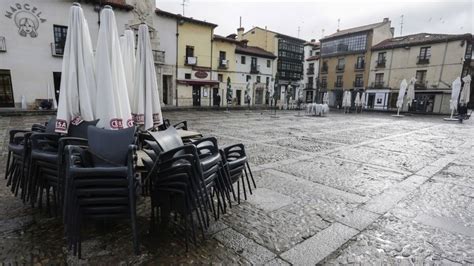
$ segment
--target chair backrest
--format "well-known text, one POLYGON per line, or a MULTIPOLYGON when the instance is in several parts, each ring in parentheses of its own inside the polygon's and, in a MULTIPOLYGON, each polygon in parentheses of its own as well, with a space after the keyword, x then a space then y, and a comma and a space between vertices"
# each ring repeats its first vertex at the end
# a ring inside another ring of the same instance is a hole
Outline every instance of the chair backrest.
POLYGON ((68 131, 68 136, 73 137, 81 138, 86 139, 88 138, 88 127, 91 126, 96 126, 99 120, 95 120, 91 121, 84 121, 77 125, 71 124, 68 131))
POLYGON ((56 121, 56 117, 53 117, 47 122, 44 133, 55 133, 56 121))
POLYGON ((150 132, 150 134, 155 140, 159 145, 163 152, 165 152, 184 145, 182 140, 176 129, 174 127, 170 127, 166 129, 166 130, 154 132, 150 132))
POLYGON ((98 128, 94 126, 88 126, 88 144, 92 159, 93 166, 111 166, 126 165, 129 145, 135 143, 135 127, 119 130, 111 130, 98 128))

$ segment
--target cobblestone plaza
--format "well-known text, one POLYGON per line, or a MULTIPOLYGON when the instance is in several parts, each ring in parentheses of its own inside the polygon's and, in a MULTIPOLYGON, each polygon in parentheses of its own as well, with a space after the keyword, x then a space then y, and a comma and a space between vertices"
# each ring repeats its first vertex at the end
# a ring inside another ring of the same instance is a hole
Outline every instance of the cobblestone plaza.
MULTIPOLYGON (((268 265, 295 264, 299 265, 368 263, 407 264, 474 264, 474 121, 468 120, 463 124, 443 121, 442 116, 409 116, 399 119, 380 113, 345 114, 333 112, 324 117, 296 116, 297 112, 278 112, 278 118, 271 118, 268 112, 223 111, 165 111, 164 116, 174 122, 187 120, 190 129, 218 139, 219 147, 241 142, 245 145, 257 185, 251 196, 239 205, 235 205, 217 222, 211 225, 206 241, 200 241, 186 253, 181 232, 172 227, 149 234, 150 203, 148 198, 140 198, 138 203, 141 255, 135 256, 133 252, 131 231, 128 222, 113 224, 89 224, 83 231, 83 258, 79 260, 68 252, 61 218, 51 216, 44 210, 33 209, 11 194, 4 178, 0 178, 0 262, 26 264, 40 263, 139 264, 247 264, 268 265)), ((47 116, 14 116, 0 118, 0 125, 2 137, 1 172, 4 176, 9 128, 28 129, 31 124, 47 120, 47 116)))

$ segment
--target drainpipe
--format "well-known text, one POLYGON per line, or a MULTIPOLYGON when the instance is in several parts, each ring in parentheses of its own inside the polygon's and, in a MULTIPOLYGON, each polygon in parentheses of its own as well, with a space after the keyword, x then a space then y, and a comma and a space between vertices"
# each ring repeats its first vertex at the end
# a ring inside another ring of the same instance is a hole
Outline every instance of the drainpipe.
POLYGON ((176 107, 178 107, 178 69, 178 65, 179 43, 179 26, 180 20, 179 22, 180 17, 176 18, 176 53, 175 78, 176 85, 175 88, 175 95, 176 107))
MULTIPOLYGON (((213 71, 212 73, 213 59, 213 36, 214 28, 212 28, 211 33, 211 40, 210 38, 211 44, 211 48, 210 53, 211 51, 210 62, 210 78, 209 76, 210 81, 212 81, 212 77, 213 71)), ((211 107, 211 85, 209 85, 208 99, 209 103, 209 107, 211 107)))

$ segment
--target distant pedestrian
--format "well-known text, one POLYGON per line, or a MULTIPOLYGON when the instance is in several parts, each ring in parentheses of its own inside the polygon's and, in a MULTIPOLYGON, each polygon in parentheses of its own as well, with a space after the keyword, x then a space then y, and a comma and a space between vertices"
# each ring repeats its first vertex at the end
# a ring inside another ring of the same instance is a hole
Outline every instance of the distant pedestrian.
POLYGON ((216 101, 218 108, 220 108, 221 98, 221 97, 218 93, 216 96, 216 101))

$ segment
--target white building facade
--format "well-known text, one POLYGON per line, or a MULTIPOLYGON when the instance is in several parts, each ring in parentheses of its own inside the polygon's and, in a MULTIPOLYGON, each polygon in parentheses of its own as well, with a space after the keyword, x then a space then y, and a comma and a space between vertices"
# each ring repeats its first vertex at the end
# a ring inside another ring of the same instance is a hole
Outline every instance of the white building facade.
MULTIPOLYGON (((60 0, 37 1, 33 0, 3 0, 0 8, 0 108, 19 108, 24 97, 29 109, 36 109, 40 102, 54 97, 58 100, 60 86, 63 48, 66 39, 69 16, 69 10, 74 1, 60 0), (54 89, 48 90, 49 85, 54 89)), ((176 20, 162 17, 155 15, 155 2, 151 0, 138 1, 132 0, 102 0, 100 6, 98 1, 80 1, 85 17, 88 22, 93 48, 96 44, 99 28, 99 12, 104 5, 111 5, 115 14, 117 27, 120 34, 127 28, 138 29, 138 25, 143 21, 149 25, 152 45, 156 66, 158 86, 160 91, 161 100, 165 105, 173 101, 174 94, 172 89, 175 85, 176 45, 176 20)))
POLYGON ((241 45, 237 45, 235 52, 236 61, 235 78, 234 86, 237 99, 238 99, 239 95, 244 95, 244 104, 249 104, 248 97, 250 97, 250 105, 263 105, 269 103, 269 88, 273 88, 274 84, 274 65, 276 56, 271 53, 266 51, 261 48, 253 46, 247 46, 247 44, 244 40, 241 45))
POLYGON ((318 99, 316 93, 317 93, 319 64, 320 51, 319 44, 314 39, 309 42, 305 43, 304 48, 304 69, 303 76, 304 84, 303 102, 308 103, 314 102, 318 99))

